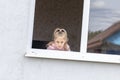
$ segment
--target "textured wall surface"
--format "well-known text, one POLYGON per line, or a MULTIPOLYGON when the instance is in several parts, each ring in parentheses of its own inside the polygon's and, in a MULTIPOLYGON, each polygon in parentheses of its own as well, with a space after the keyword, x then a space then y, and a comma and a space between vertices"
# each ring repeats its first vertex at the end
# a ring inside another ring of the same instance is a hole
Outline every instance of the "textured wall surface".
POLYGON ((0 0, 0 80, 120 80, 120 65, 118 64, 97 63, 72 61, 60 60, 42 59, 32 58, 28 58, 24 57, 25 51, 26 51, 27 37, 28 28, 29 12, 30 0, 0 0))

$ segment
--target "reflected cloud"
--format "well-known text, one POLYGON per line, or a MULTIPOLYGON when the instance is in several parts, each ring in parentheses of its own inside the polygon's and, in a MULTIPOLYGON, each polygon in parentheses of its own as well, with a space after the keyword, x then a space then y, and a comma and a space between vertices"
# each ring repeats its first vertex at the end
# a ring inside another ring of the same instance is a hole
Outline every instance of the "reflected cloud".
POLYGON ((91 2, 91 7, 94 8, 104 8, 105 4, 105 2, 100 0, 96 0, 96 1, 91 2))
POLYGON ((93 31, 104 30, 114 23, 118 21, 120 21, 120 11, 118 11, 110 9, 101 9, 103 8, 99 9, 92 9, 91 7, 90 11, 90 15, 89 18, 90 16, 89 23, 89 31, 93 31))

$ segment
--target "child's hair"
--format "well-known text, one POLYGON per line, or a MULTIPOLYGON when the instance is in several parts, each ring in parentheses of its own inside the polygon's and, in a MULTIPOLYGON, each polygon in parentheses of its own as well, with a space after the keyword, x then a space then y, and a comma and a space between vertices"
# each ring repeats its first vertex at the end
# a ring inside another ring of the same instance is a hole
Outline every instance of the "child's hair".
POLYGON ((53 36, 53 40, 58 37, 63 37, 67 40, 65 41, 68 41, 67 31, 65 29, 61 28, 56 28, 54 31, 53 36))

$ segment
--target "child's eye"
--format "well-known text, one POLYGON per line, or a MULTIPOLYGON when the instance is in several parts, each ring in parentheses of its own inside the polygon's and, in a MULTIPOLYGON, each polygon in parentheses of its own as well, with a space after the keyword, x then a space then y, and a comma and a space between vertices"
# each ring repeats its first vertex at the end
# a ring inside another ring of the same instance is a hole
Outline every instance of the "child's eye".
POLYGON ((59 41, 56 42, 59 43, 59 41))

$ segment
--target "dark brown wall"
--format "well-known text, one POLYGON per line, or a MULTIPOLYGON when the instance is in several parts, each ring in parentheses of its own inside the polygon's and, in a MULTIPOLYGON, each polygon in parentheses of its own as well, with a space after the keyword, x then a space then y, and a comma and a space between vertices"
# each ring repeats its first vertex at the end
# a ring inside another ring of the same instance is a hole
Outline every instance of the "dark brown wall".
POLYGON ((69 39, 69 43, 71 47, 72 50, 75 51, 79 51, 80 47, 81 30, 82 22, 83 5, 83 0, 36 0, 35 17, 34 27, 34 31, 33 40, 47 41, 51 41, 52 39, 52 34, 55 28, 59 27, 61 28, 65 28, 67 30, 69 39))

